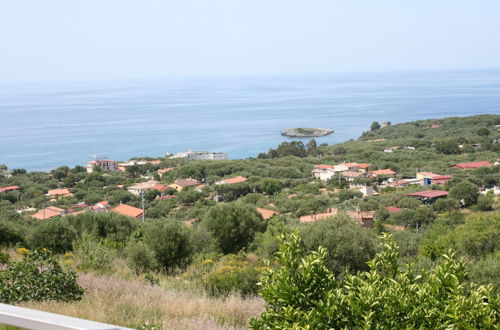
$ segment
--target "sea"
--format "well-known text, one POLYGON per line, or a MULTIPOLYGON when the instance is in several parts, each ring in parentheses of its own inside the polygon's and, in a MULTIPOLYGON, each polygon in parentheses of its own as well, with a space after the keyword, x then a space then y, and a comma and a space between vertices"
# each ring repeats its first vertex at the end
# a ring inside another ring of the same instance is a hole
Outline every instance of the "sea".
POLYGON ((73 166, 82 165, 96 157, 124 161, 134 157, 158 157, 187 150, 228 152, 230 159, 253 157, 291 139, 279 134, 283 129, 297 127, 333 128, 334 134, 316 139, 318 143, 334 144, 359 137, 375 121, 390 121, 394 124, 422 119, 500 113, 500 70, 394 72, 312 74, 215 78, 151 79, 0 84, 0 163, 11 168, 23 168, 30 171, 47 171, 62 165, 73 166))

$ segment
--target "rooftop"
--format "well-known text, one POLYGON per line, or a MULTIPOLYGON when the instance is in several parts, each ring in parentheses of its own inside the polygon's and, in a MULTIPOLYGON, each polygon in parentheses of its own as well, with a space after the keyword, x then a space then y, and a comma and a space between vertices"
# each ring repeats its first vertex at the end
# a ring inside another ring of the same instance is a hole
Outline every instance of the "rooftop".
POLYGON ((446 196, 448 195, 448 192, 447 191, 439 190, 423 190, 425 191, 416 192, 407 194, 407 196, 421 197, 424 198, 434 198, 446 196))
POLYGON ((131 206, 125 204, 121 204, 111 209, 110 211, 127 216, 133 217, 136 218, 141 217, 143 213, 142 209, 131 206))

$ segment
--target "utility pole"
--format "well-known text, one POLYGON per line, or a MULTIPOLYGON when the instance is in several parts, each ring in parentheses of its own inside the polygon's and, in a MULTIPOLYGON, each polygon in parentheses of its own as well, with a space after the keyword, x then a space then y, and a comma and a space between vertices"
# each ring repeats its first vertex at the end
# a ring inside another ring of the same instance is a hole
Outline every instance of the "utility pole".
POLYGON ((142 213, 141 217, 143 222, 145 221, 145 216, 144 199, 144 191, 141 191, 141 199, 142 213))

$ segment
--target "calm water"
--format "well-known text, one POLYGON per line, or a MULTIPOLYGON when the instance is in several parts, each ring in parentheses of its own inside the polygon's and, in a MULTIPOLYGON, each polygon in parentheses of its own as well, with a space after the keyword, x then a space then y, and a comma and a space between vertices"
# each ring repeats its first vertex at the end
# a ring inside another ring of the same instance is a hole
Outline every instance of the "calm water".
POLYGON ((61 165, 83 165, 95 155, 123 161, 135 156, 162 156, 168 152, 174 153, 191 149, 229 152, 231 158, 254 157, 288 139, 279 135, 282 129, 292 127, 323 127, 335 129, 333 135, 317 139, 318 143, 335 143, 358 137, 375 120, 395 123, 421 119, 493 113, 500 113, 500 70, 494 71, 344 74, 185 80, 148 80, 0 85, 0 162, 12 168, 25 168, 29 170, 48 170, 61 165))

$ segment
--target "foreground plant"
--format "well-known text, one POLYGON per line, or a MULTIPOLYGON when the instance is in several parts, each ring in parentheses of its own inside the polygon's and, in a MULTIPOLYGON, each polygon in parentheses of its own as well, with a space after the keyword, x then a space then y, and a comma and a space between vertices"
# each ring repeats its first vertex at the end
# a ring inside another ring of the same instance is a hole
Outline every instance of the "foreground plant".
POLYGON ((41 249, 26 253, 23 261, 8 263, 5 269, 0 271, 0 303, 16 303, 30 301, 56 300, 63 301, 80 300, 84 291, 78 284, 76 280, 76 273, 70 269, 66 270, 61 267, 57 259, 45 249, 41 249))
POLYGON ((376 329, 387 329, 430 328, 434 329, 477 328, 494 328, 498 323, 498 300, 493 295, 490 287, 480 286, 466 282, 467 275, 464 262, 456 258, 451 252, 443 256, 442 262, 429 272, 418 273, 410 266, 403 270, 398 265, 399 255, 397 246, 389 234, 382 237, 383 251, 377 254, 369 263, 370 270, 353 275, 348 275, 342 280, 337 280, 325 265, 326 249, 321 247, 317 251, 305 256, 301 248, 301 239, 296 233, 286 238, 282 237, 280 249, 275 260, 282 267, 266 269, 262 278, 260 293, 267 303, 266 310, 260 317, 251 321, 251 327, 255 329, 275 329, 279 328, 310 329, 353 328, 376 329))

